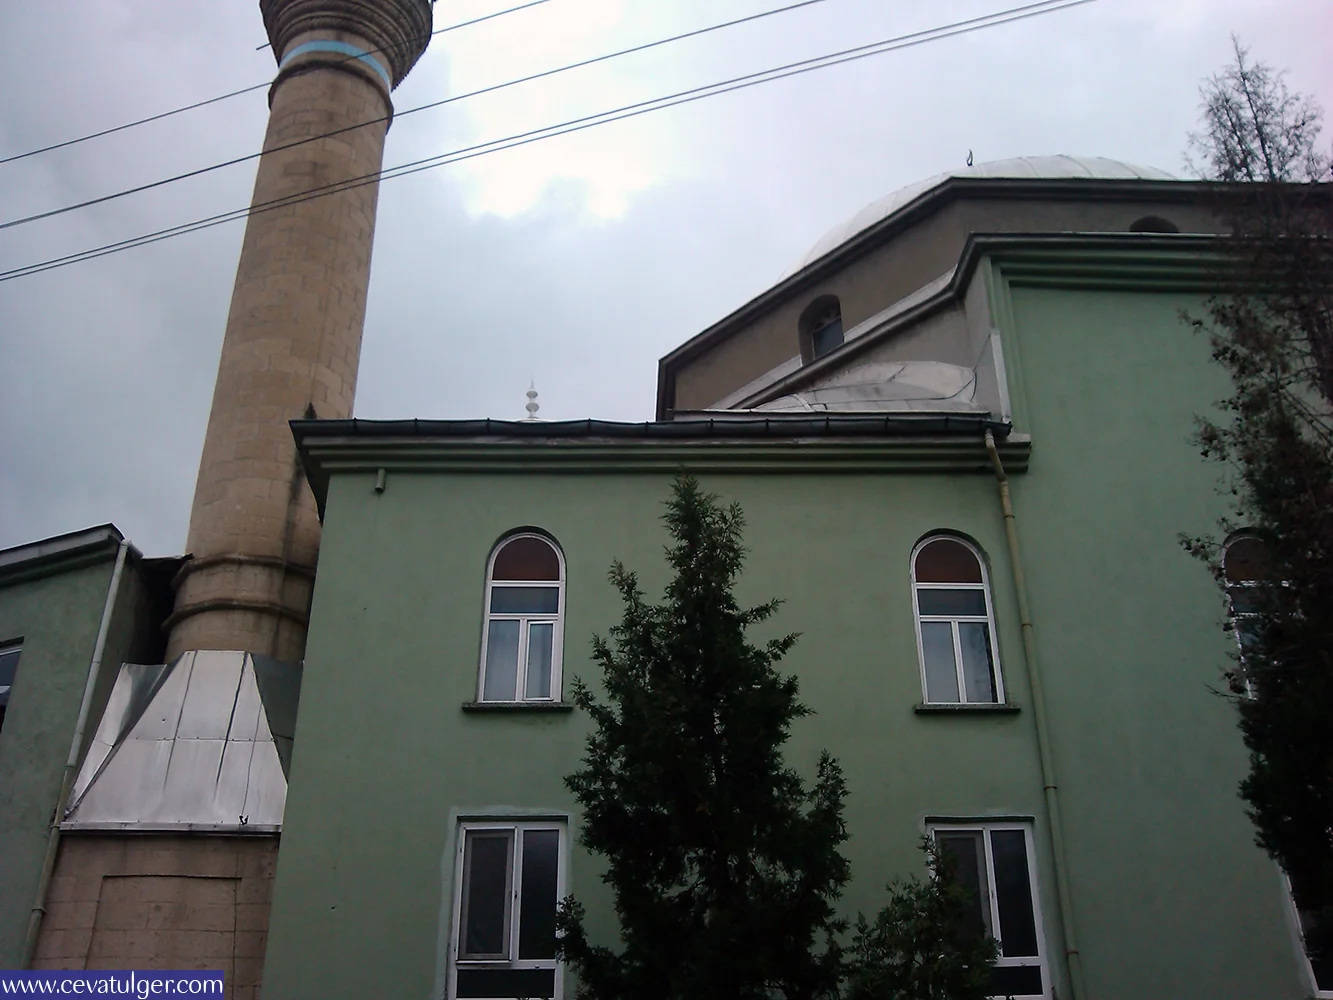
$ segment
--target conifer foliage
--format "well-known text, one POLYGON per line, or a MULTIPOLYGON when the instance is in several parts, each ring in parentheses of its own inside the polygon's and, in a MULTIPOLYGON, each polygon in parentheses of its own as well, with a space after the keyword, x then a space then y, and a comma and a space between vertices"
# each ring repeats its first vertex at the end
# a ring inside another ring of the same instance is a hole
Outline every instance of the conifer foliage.
POLYGON ((691 477, 677 478, 663 518, 673 542, 665 554, 674 573, 661 604, 647 603, 634 574, 616 562, 609 574, 624 603, 622 621, 593 642, 594 661, 601 667, 603 697, 576 680, 573 699, 594 721, 581 769, 565 780, 585 812, 579 842, 604 858, 620 924, 621 949, 591 944, 584 931, 582 906, 571 897, 560 906, 561 955, 578 974, 582 1000, 804 1000, 836 996, 842 963, 834 905, 850 873, 838 846, 847 838, 842 817, 845 784, 837 761, 822 753, 812 788, 782 759, 792 722, 810 713, 799 700, 796 679, 779 674, 776 665, 798 640, 793 634, 757 646, 747 640, 747 630, 773 617, 780 601, 742 609, 732 591, 744 560, 740 506, 724 507, 691 477))
POLYGON ((984 1000, 991 995, 992 969, 999 945, 986 932, 979 915, 978 899, 957 880, 955 858, 926 836, 921 843, 930 875, 925 881, 913 876, 890 883, 886 888, 890 899, 871 922, 859 916, 848 962, 845 1000, 984 1000))
POLYGON ((1217 207, 1233 231, 1224 241, 1222 290, 1194 326, 1210 335, 1214 358, 1231 374, 1232 394, 1221 403, 1225 419, 1202 422, 1197 439, 1204 455, 1224 463, 1234 510, 1221 526, 1226 534, 1240 527, 1264 542, 1270 564, 1260 584, 1238 589, 1227 576, 1222 547, 1210 539, 1186 539, 1186 547, 1206 561, 1238 610, 1243 600, 1249 621, 1228 677, 1251 767, 1240 788, 1256 830, 1256 840, 1289 875, 1314 976, 1322 989, 1333 989, 1333 197, 1329 158, 1318 145, 1322 114, 1314 102, 1289 91, 1281 75, 1254 61, 1237 41, 1234 64, 1203 84, 1203 131, 1190 137, 1204 178, 1223 182, 1217 207))

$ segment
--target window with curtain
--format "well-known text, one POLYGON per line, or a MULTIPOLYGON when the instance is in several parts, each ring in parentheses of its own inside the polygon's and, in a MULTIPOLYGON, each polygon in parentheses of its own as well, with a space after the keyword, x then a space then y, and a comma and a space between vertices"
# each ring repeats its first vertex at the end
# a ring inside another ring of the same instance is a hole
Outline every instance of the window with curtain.
POLYGON ((547 702, 559 700, 564 592, 563 558, 552 541, 541 535, 525 533, 506 537, 493 552, 488 567, 485 600, 486 616, 481 653, 479 700, 483 702, 547 702))
POLYGON ((991 598, 983 562, 978 552, 961 539, 949 536, 933 536, 921 542, 912 555, 913 598, 925 702, 929 704, 991 704, 1004 702, 1002 683, 996 655, 996 640, 991 598))

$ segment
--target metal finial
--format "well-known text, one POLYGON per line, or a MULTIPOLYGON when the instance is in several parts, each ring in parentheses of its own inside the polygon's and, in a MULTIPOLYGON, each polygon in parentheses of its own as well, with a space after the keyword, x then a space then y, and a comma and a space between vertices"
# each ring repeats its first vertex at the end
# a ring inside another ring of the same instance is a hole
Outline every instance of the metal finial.
POLYGON ((534 421, 538 420, 537 413, 540 407, 537 401, 538 393, 535 389, 535 382, 531 382, 529 390, 525 393, 528 400, 525 406, 528 414, 526 420, 534 421))

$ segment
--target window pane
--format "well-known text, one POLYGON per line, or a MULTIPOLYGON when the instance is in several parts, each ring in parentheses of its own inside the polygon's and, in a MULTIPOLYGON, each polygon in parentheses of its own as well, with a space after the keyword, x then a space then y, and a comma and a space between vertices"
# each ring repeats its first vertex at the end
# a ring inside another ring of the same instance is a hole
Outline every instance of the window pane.
POLYGON ((505 543, 495 558, 492 571, 492 580, 559 580, 559 563, 557 554, 550 544, 540 539, 531 537, 520 537, 505 543))
POLYGON ((1230 583, 1271 580, 1274 576, 1272 562, 1267 545, 1257 538, 1250 536, 1243 536, 1234 539, 1226 546, 1223 557, 1226 580, 1230 583))
POLYGON ((962 622, 958 625, 966 698, 967 702, 996 702, 997 697, 988 624, 981 622, 962 622))
POLYGON ((530 624, 525 698, 543 699, 551 697, 552 656, 554 623, 534 623, 530 624))
POLYGON ((6 705, 9 698, 10 691, 15 679, 20 655, 20 648, 11 647, 0 651, 0 706, 6 705))
POLYGON ((974 916, 959 932, 964 941, 974 941, 991 932, 990 925, 990 912, 985 871, 984 850, 980 832, 961 832, 950 831, 937 833, 936 839, 941 851, 951 856, 955 863, 955 879, 968 893, 975 905, 974 916))
POLYGON ((1012 997, 1043 996, 1040 965, 1026 965, 1024 966, 997 966, 992 968, 990 989, 993 997, 1012 997))
POLYGON ((558 610, 558 600, 559 592, 556 587, 508 587, 494 586, 492 590, 490 609, 492 613, 515 614, 556 614, 558 610))
POLYGON ((489 833, 468 833, 465 844, 463 900, 461 919, 463 938, 460 954, 470 957, 489 956, 508 957, 509 920, 508 905, 510 894, 509 871, 511 834, 505 832, 489 833))
POLYGON ((1229 590, 1232 612, 1237 615, 1265 612, 1265 595, 1260 587, 1255 586, 1233 585, 1229 590))
POLYGON ((983 591, 979 589, 953 590, 929 589, 920 589, 917 593, 919 611, 923 615, 954 616, 986 616, 986 605, 983 591))
POLYGON ((812 351, 815 357, 820 357, 836 348, 843 343, 843 331, 841 317, 830 320, 812 334, 812 351))
POLYGON ((523 834, 522 876, 519 921, 519 959, 553 959, 555 955, 558 856, 559 834, 557 830, 527 830, 523 834))
POLYGON ((484 701, 516 701, 518 651, 520 622, 514 620, 490 621, 488 636, 483 695, 484 701))
POLYGON ((938 538, 923 546, 917 554, 915 566, 915 578, 917 582, 942 583, 982 583, 981 567, 975 554, 961 542, 946 538, 938 538))
POLYGON ((1038 952, 1033 903, 1031 896, 1025 834, 1023 830, 995 830, 990 833, 1000 930, 1003 957, 1036 957, 1038 952))
POLYGON ((553 969, 458 969, 456 996, 462 1000, 470 998, 521 997, 533 1000, 540 998, 551 998, 555 996, 555 973, 553 969))
POLYGON ((955 703, 959 701, 959 694, 951 624, 938 622, 922 622, 921 626, 922 650, 925 668, 927 702, 955 703))

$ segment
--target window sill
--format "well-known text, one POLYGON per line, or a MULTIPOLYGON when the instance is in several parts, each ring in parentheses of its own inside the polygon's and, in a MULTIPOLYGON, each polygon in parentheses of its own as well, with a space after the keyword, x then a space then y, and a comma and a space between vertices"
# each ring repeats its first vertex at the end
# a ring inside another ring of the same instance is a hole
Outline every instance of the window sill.
POLYGON ((919 703, 914 706, 914 712, 919 715, 926 714, 989 714, 1008 715, 1017 714, 1020 709, 1016 703, 919 703))
POLYGON ((572 712, 575 706, 568 702, 472 702, 463 702, 461 708, 464 713, 565 713, 572 712))

